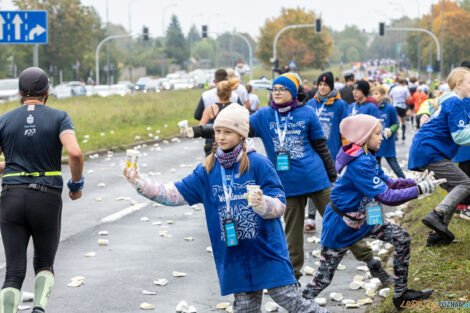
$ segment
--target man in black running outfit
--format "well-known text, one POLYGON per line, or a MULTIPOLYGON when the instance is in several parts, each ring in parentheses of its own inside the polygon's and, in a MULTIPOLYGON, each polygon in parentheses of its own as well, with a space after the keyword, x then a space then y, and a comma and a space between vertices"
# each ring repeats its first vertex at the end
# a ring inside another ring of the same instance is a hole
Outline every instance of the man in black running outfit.
POLYGON ((3 175, 0 202, 0 226, 6 259, 6 274, 4 283, 0 293, 0 312, 15 313, 20 299, 20 292, 26 273, 27 247, 31 236, 34 246, 34 258, 33 262, 35 274, 34 289, 34 304, 33 313, 40 313, 44 312, 54 284, 53 264, 60 237, 63 180, 61 174, 61 159, 63 146, 67 152, 72 177, 68 183, 70 199, 75 200, 81 197, 84 183, 83 170, 83 157, 76 138, 72 121, 66 112, 45 106, 49 88, 48 77, 44 71, 36 67, 31 67, 21 73, 19 79, 19 91, 22 105, 0 116, 0 148, 5 157, 5 162, 0 163, 0 171, 3 175))

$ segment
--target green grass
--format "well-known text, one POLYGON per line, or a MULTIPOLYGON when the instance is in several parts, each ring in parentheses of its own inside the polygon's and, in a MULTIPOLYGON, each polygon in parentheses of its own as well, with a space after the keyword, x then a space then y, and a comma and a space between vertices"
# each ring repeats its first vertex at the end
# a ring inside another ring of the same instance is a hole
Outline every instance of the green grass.
MULTIPOLYGON (((409 274, 409 289, 433 289, 434 293, 430 299, 432 301, 459 301, 459 299, 466 298, 466 302, 470 301, 470 222, 454 216, 450 224, 449 228, 461 242, 445 246, 427 248, 425 244, 429 229, 421 223, 421 219, 441 201, 445 193, 440 189, 437 194, 421 200, 416 200, 411 203, 407 214, 402 222, 402 227, 406 229, 412 237, 411 256, 409 274)), ((367 312, 382 313, 395 312, 391 293, 379 306, 375 306, 367 312)), ((470 312, 470 309, 459 308, 442 308, 439 312, 470 312)), ((405 311, 410 313, 427 312, 438 312, 430 309, 414 309, 405 311)))
MULTIPOLYGON (((143 141, 153 138, 149 136, 149 132, 161 138, 180 133, 177 123, 181 120, 187 119, 191 125, 197 125, 197 121, 193 120, 193 114, 203 90, 186 90, 179 91, 166 92, 155 94, 140 94, 125 96, 114 96, 103 98, 97 96, 91 97, 75 97, 57 100, 51 97, 47 102, 47 106, 67 111, 73 121, 80 146, 84 152, 113 147, 138 141, 134 138, 139 135, 143 141), (160 129, 159 135, 155 132, 160 129), (151 126, 151 130, 146 129, 151 126), (89 136, 88 140, 84 136, 89 136)), ((0 114, 19 106, 18 101, 0 105, 0 114)))

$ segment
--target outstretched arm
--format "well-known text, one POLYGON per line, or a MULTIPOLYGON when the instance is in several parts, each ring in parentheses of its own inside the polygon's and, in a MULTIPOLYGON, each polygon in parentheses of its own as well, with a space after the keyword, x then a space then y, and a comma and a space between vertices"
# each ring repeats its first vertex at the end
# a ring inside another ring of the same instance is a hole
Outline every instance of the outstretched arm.
POLYGON ((148 178, 140 176, 136 169, 124 168, 124 175, 129 182, 135 187, 138 193, 153 201, 169 206, 179 206, 187 204, 183 197, 172 183, 166 184, 161 184, 153 181, 148 178))

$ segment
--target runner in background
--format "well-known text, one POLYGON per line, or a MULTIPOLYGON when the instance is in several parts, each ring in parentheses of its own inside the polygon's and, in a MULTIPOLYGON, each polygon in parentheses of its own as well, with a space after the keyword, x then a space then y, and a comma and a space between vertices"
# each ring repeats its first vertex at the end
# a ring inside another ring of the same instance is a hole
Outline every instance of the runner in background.
POLYGON ((379 108, 381 116, 380 120, 382 125, 383 133, 384 138, 379 149, 376 153, 376 157, 379 165, 381 165, 381 161, 382 157, 385 157, 388 163, 398 178, 406 178, 397 161, 396 154, 396 140, 394 135, 398 131, 399 125, 398 117, 396 111, 391 104, 388 103, 386 99, 386 92, 385 88, 381 86, 378 86, 373 89, 372 94, 373 96, 379 104, 379 108))
POLYGON ((246 87, 248 94, 248 95, 250 102, 250 111, 249 109, 250 114, 252 114, 256 112, 259 108, 260 101, 258 95, 252 93, 252 91, 253 89, 251 85, 247 84, 246 87))

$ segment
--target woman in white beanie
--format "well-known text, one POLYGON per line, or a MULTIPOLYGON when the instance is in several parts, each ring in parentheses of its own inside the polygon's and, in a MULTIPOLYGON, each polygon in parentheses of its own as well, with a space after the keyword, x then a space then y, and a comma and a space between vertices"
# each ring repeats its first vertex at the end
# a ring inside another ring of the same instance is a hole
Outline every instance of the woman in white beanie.
POLYGON ((410 179, 401 179, 393 180, 386 176, 375 158, 375 153, 380 147, 382 140, 382 127, 380 120, 370 115, 360 114, 344 119, 340 125, 340 132, 350 144, 343 146, 337 156, 335 165, 339 176, 331 192, 331 201, 326 208, 323 218, 323 226, 321 238, 322 254, 320 266, 314 278, 306 287, 303 293, 304 297, 313 299, 329 285, 334 275, 335 270, 350 246, 362 238, 372 238, 387 242, 394 246, 394 279, 395 295, 393 302, 397 309, 401 311, 403 302, 426 299, 432 294, 431 290, 419 291, 408 289, 407 284, 410 253, 410 238, 408 233, 401 228, 386 221, 383 216, 382 204, 391 205, 398 205, 404 203, 421 195, 428 195, 434 192, 437 185, 444 181, 434 180, 433 173, 425 174, 417 181, 410 179))
POLYGON ((260 312, 263 289, 267 289, 272 299, 289 312, 327 312, 320 308, 311 300, 304 299, 297 284, 289 257, 286 240, 280 218, 285 210, 285 193, 278 176, 267 158, 246 148, 245 141, 249 131, 249 111, 235 102, 227 107, 218 114, 214 122, 215 138, 214 150, 189 176, 173 184, 160 184, 140 175, 137 170, 125 168, 123 173, 131 184, 136 188, 138 193, 156 202, 172 206, 193 205, 199 203, 204 203, 206 219, 222 296, 234 293, 235 298, 233 308, 234 312, 243 313, 260 312), (257 185, 258 191, 251 195, 248 203, 247 198, 248 186, 257 185))

